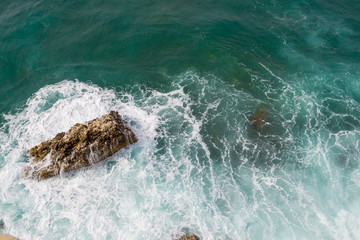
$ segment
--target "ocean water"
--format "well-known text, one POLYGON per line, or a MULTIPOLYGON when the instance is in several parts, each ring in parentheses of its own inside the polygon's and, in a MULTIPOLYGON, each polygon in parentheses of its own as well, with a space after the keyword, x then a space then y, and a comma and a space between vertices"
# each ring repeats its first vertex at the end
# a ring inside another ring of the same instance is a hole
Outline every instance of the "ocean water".
POLYGON ((188 1, 83 1, 5 0, 0 2, 0 219, 5 224, 0 232, 11 234, 21 239, 122 239, 127 240, 176 239, 185 234, 196 234, 203 240, 281 239, 360 239, 360 2, 355 0, 341 1, 330 0, 188 1), (25 179, 22 172, 30 160, 29 149, 80 122, 84 123, 111 111, 117 110, 133 129, 140 140, 98 164, 43 181, 25 179), (260 128, 253 126, 250 121, 260 112, 265 116, 265 124, 260 128))

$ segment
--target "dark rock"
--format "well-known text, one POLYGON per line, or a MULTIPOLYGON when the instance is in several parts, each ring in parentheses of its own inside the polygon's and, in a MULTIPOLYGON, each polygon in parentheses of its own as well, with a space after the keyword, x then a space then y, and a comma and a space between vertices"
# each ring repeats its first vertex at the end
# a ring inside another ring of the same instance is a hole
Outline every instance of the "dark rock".
POLYGON ((187 235, 183 236, 178 240, 200 240, 200 238, 196 235, 192 234, 194 235, 187 235))
POLYGON ((110 113, 94 120, 90 121, 86 124, 77 123, 66 133, 59 133, 52 139, 44 142, 30 149, 30 154, 35 157, 25 169, 25 176, 37 179, 43 179, 57 175, 61 173, 92 165, 101 161, 112 155, 122 148, 138 141, 135 135, 128 125, 120 116, 117 112, 111 111, 110 113))

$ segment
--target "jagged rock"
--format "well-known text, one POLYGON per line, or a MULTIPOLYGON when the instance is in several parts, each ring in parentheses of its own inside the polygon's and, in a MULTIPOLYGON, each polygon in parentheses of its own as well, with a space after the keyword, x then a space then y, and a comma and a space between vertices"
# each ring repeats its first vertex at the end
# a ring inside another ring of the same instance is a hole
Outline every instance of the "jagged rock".
POLYGON ((186 236, 182 236, 179 240, 200 240, 200 238, 196 235, 184 235, 186 236))
POLYGON ((37 179, 43 179, 57 175, 62 172, 66 172, 91 165, 101 161, 112 155, 122 148, 138 141, 135 135, 128 125, 120 116, 118 112, 112 111, 110 113, 94 120, 90 121, 86 124, 77 123, 66 133, 62 132, 57 134, 53 139, 44 142, 30 149, 30 154, 35 157, 25 169, 25 176, 37 179))

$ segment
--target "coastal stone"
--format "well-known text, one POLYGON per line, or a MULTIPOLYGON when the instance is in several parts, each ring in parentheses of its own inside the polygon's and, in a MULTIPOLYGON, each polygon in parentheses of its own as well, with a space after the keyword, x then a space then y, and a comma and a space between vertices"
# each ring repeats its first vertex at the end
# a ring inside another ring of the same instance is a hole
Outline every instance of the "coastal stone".
POLYGON ((200 240, 200 238, 196 235, 184 235, 186 236, 182 236, 179 240, 200 240))
POLYGON ((267 114, 267 113, 266 109, 261 109, 252 117, 251 122, 251 124, 256 128, 254 129, 260 130, 266 122, 267 114))
POLYGON ((59 174, 62 172, 67 172, 97 163, 116 153, 118 150, 138 141, 133 131, 128 126, 127 122, 124 121, 117 112, 111 111, 110 113, 84 124, 77 123, 66 133, 62 132, 57 134, 53 139, 44 142, 30 149, 30 155, 34 157, 25 170, 25 176, 37 179, 45 179, 59 174))
POLYGON ((0 234, 0 239, 3 240, 18 240, 18 238, 16 238, 10 235, 6 234, 0 234))

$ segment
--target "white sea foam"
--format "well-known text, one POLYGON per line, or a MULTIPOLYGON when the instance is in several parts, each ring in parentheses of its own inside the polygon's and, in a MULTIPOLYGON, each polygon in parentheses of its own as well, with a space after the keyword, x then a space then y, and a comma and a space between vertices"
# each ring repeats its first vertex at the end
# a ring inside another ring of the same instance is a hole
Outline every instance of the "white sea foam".
MULTIPOLYGON (((96 86, 75 81, 63 81, 57 84, 44 87, 37 92, 28 100, 24 109, 15 115, 5 115, 6 121, 0 133, 5 136, 1 144, 2 154, 5 158, 5 165, 1 170, 1 208, 3 212, 7 208, 14 209, 14 212, 5 214, 8 229, 12 234, 24 239, 45 238, 88 239, 88 237, 118 239, 149 239, 166 238, 179 235, 183 227, 195 227, 199 230, 200 220, 191 205, 197 193, 177 191, 180 189, 166 189, 161 185, 155 185, 165 176, 166 182, 175 180, 173 171, 177 171, 178 163, 170 164, 169 159, 175 161, 175 154, 170 148, 163 163, 155 161, 155 138, 168 137, 167 129, 159 128, 159 124, 167 125, 169 121, 175 124, 189 123, 185 130, 182 141, 200 140, 199 127, 190 127, 201 125, 191 114, 189 106, 185 106, 189 100, 181 87, 167 93, 152 91, 142 93, 148 97, 136 102, 130 94, 116 94, 113 90, 100 88, 96 86), (51 138, 61 131, 66 131, 76 122, 85 122, 111 111, 116 110, 130 123, 140 141, 115 155, 105 162, 62 176, 39 182, 22 178, 22 172, 30 157, 27 152, 29 148, 51 138), (178 215, 183 215, 187 222, 183 223, 184 219, 176 220, 178 215), (25 230, 19 230, 18 226, 25 226, 25 230)), ((170 144, 173 139, 169 135, 170 144)), ((183 132, 174 132, 175 135, 183 132)), ((203 233, 206 237, 206 228, 203 233)), ((187 166, 189 171, 192 166, 187 166)))
MULTIPOLYGON (((19 217, 17 224, 29 227, 24 233, 14 232, 17 236, 26 239, 32 239, 36 237, 45 237, 49 229, 57 233, 59 237, 67 231, 71 235, 77 227, 81 229, 84 225, 83 217, 96 212, 82 213, 81 209, 89 202, 89 209, 98 208, 96 204, 97 200, 100 196, 104 197, 109 194, 103 185, 109 174, 114 173, 113 169, 107 171, 105 166, 96 166, 87 170, 80 171, 69 181, 65 178, 56 178, 41 182, 22 179, 22 172, 28 161, 29 156, 27 152, 29 148, 53 137, 59 132, 66 131, 77 122, 86 122, 102 115, 112 110, 118 111, 124 118, 136 123, 132 127, 140 140, 136 147, 131 146, 112 158, 117 160, 118 166, 132 164, 130 155, 134 148, 146 148, 154 139, 158 122, 157 118, 154 114, 150 114, 138 107, 131 101, 124 103, 118 98, 113 90, 105 89, 76 81, 63 81, 57 84, 44 87, 34 94, 27 102, 24 110, 14 115, 5 116, 7 122, 2 128, 1 134, 5 136, 1 143, 2 154, 5 160, 5 164, 1 176, 1 198, 2 204, 15 204, 21 213, 14 213, 13 218, 19 217), (19 195, 18 189, 22 190, 19 195)), ((106 233, 97 230, 95 236, 99 236, 106 233)), ((12 229, 10 220, 7 226, 12 229)), ((90 233, 95 229, 89 228, 90 233)))
POLYGON ((359 207, 355 204, 360 188, 358 171, 351 171, 350 166, 355 165, 354 158, 358 155, 357 144, 359 137, 356 131, 333 132, 319 127, 324 125, 324 120, 317 116, 324 106, 315 96, 300 92, 290 85, 284 87, 285 81, 270 73, 280 85, 276 89, 276 84, 269 90, 278 93, 277 101, 269 104, 274 124, 269 124, 267 131, 254 134, 249 121, 256 107, 264 103, 246 93, 236 90, 211 76, 204 78, 191 71, 177 77, 166 93, 135 86, 130 92, 120 92, 77 81, 64 81, 42 88, 28 100, 24 109, 13 115, 6 115, 6 121, 0 130, 0 155, 3 159, 0 171, 0 214, 5 219, 6 231, 23 239, 170 239, 178 237, 185 232, 196 233, 203 239, 249 239, 280 238, 285 239, 306 238, 343 238, 352 239, 358 235, 356 219, 359 215, 359 207), (111 110, 117 111, 130 123, 140 141, 124 149, 107 160, 87 168, 39 182, 23 178, 23 171, 29 160, 28 148, 54 137, 59 131, 66 131, 77 122, 86 122, 107 113, 111 110), (304 131, 295 132, 296 118, 304 113, 309 119, 304 122, 304 131), (284 121, 277 124, 274 116, 284 121), (344 169, 349 171, 349 175, 344 174, 344 169), (280 132, 273 131, 274 125, 280 132), (334 192, 344 193, 345 197, 334 192), (287 108, 282 112, 277 110, 287 108))

